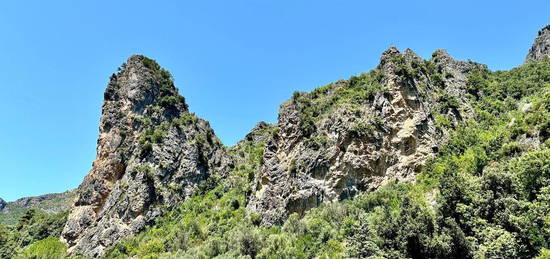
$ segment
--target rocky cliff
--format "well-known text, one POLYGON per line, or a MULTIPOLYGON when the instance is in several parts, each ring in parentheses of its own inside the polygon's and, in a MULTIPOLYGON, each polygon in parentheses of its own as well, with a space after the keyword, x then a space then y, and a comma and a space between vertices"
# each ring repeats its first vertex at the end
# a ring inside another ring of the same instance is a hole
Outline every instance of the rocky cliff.
MULTIPOLYGON (((254 150, 264 149, 260 154, 263 165, 255 169, 254 187, 248 198, 247 209, 261 216, 261 224, 266 225, 280 224, 291 212, 301 213, 322 203, 347 199, 362 191, 374 190, 389 182, 411 181, 446 138, 445 128, 438 124, 453 125, 470 115, 468 100, 464 98, 466 89, 466 74, 473 70, 486 68, 476 63, 455 61, 443 50, 435 51, 431 60, 424 60, 409 49, 402 53, 395 48, 390 48, 382 54, 380 65, 373 71, 328 85, 309 93, 295 93, 292 99, 282 104, 278 122, 274 126, 260 121, 240 145, 249 145, 254 150)), ((74 206, 62 235, 71 252, 93 257, 101 255, 104 249, 116 243, 122 238, 139 232, 167 209, 190 196, 209 175, 225 176, 231 168, 249 155, 228 155, 206 121, 197 118, 189 112, 184 98, 179 95, 172 82, 170 74, 155 62, 143 56, 132 56, 111 79, 105 92, 96 159, 92 169, 78 188, 74 206)))
POLYGON ((347 199, 362 191, 374 190, 389 182, 414 181, 414 176, 422 170, 428 158, 432 157, 446 137, 444 124, 450 127, 471 114, 469 102, 466 98, 466 76, 470 71, 485 68, 477 63, 456 61, 443 50, 435 51, 431 60, 423 60, 409 49, 402 53, 395 48, 391 48, 383 53, 379 66, 370 72, 317 89, 310 93, 295 93, 292 99, 282 104, 277 124, 278 130, 268 142, 263 159, 265 163, 257 178, 255 191, 248 206, 249 210, 260 214, 264 225, 280 224, 291 212, 302 214, 308 209, 318 206, 322 203, 347 199))
MULTIPOLYGON (((252 186, 246 193, 246 208, 255 223, 267 226, 280 224, 292 213, 303 215, 306 211, 322 204, 348 199, 362 192, 375 190, 389 183, 415 181, 416 175, 424 170, 427 162, 449 138, 449 133, 463 121, 475 118, 473 106, 490 88, 480 86, 489 72, 486 66, 477 63, 454 60, 445 50, 436 50, 430 59, 423 59, 408 49, 402 52, 392 47, 382 54, 379 65, 372 71, 327 85, 309 93, 295 92, 291 99, 281 105, 277 123, 271 124, 261 122, 238 144, 226 150, 214 134, 207 122, 190 113, 183 97, 178 94, 169 73, 152 60, 142 56, 132 56, 111 79, 105 92, 96 159, 91 170, 78 189, 74 205, 62 235, 62 240, 69 245, 71 253, 97 257, 103 253, 105 248, 117 243, 122 238, 139 232, 165 212, 189 197, 214 174, 216 180, 232 182, 231 177, 225 178, 233 168, 246 175, 252 186)), ((550 54, 549 44, 550 26, 541 30, 525 62, 537 61, 550 54)))
POLYGON ((117 74, 112 75, 105 92, 100 125, 96 159, 91 170, 78 188, 74 205, 62 234, 62 240, 69 245, 72 254, 80 253, 94 258, 102 253, 105 248, 115 243, 122 238, 141 231, 166 209, 187 198, 212 174, 222 174, 230 163, 225 158, 224 148, 206 121, 197 118, 189 111, 184 99, 179 94, 172 81, 170 73, 162 68, 154 61, 143 56, 136 55, 130 57, 117 74))
POLYGON ((534 61, 538 61, 546 57, 550 57, 550 24, 539 31, 538 35, 535 39, 533 44, 527 55, 525 62, 526 63, 534 61))

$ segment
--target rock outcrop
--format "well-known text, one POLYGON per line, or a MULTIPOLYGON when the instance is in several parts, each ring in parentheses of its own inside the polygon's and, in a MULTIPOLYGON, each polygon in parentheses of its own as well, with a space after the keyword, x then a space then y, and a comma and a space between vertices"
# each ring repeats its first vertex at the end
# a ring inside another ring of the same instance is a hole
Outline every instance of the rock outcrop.
POLYGON ((6 207, 7 203, 1 198, 0 199, 0 211, 1 211, 6 207))
POLYGON ((466 97, 466 74, 475 69, 484 69, 481 65, 471 62, 454 61, 444 50, 435 51, 431 60, 423 60, 409 49, 402 54, 395 48, 391 48, 383 53, 380 64, 375 70, 349 80, 337 82, 309 93, 296 93, 292 99, 282 104, 276 126, 278 130, 268 142, 264 154, 264 165, 256 181, 255 191, 248 206, 249 210, 263 216, 262 225, 280 224, 290 213, 302 213, 325 202, 337 201, 349 198, 362 191, 374 190, 389 182, 412 181, 417 173, 422 170, 427 159, 432 157, 446 137, 446 132, 438 120, 442 120, 451 126, 464 118, 470 116, 469 101, 466 97))
POLYGON ((139 55, 130 57, 117 74, 113 74, 105 92, 100 125, 96 159, 91 170, 77 190, 77 196, 62 235, 62 240, 67 243, 72 254, 80 253, 92 257, 99 257, 106 247, 114 244, 124 237, 137 233, 149 224, 165 210, 187 198, 212 174, 223 174, 230 163, 226 158, 224 149, 207 122, 190 113, 183 97, 179 95, 173 83, 169 72, 161 68, 155 61, 139 55))
POLYGON ((525 63, 541 60, 541 59, 550 57, 550 24, 539 31, 537 36, 525 60, 525 63))

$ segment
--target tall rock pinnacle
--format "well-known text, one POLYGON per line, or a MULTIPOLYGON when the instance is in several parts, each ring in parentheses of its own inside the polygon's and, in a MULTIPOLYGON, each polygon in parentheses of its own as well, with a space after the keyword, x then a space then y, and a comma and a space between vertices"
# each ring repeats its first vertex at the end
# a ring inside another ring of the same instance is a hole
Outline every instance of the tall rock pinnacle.
POLYGON ((225 157, 224 149, 207 122, 189 113, 184 98, 180 96, 172 81, 170 73, 159 66, 155 61, 139 55, 135 55, 130 57, 117 74, 113 74, 105 92, 100 123, 97 151, 97 156, 92 168, 77 191, 77 197, 62 235, 62 240, 68 244, 72 253, 78 252, 91 257, 98 257, 103 253, 104 249, 129 235, 137 233, 162 213, 161 208, 170 207, 190 196, 197 188, 200 183, 212 174, 220 174, 225 171, 228 161, 225 157))
POLYGON ((537 36, 526 58, 525 63, 536 61, 540 60, 546 57, 550 57, 550 24, 539 31, 537 36))

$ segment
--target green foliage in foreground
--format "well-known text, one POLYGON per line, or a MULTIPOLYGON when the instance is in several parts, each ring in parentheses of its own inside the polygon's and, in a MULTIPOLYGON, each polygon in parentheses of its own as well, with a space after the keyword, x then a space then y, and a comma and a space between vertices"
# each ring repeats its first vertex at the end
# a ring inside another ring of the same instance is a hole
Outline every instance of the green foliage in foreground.
MULTIPOLYGON (((55 193, 55 197, 50 199, 46 199, 37 203, 33 205, 33 208, 44 211, 59 211, 70 207, 70 202, 73 200, 75 193, 74 191, 68 191, 64 193, 56 194, 55 193)), ((0 214, 0 225, 15 225, 23 215, 27 212, 28 208, 25 207, 16 203, 9 203, 0 214)))
POLYGON ((37 259, 54 259, 67 258, 68 256, 66 252, 68 247, 57 239, 59 238, 50 237, 45 239, 44 239, 34 243, 31 245, 23 249, 15 258, 19 259, 26 259, 30 258, 37 259))
MULTIPOLYGON (((61 212, 54 214, 48 214, 39 210, 30 209, 20 218, 18 223, 14 226, 0 226, 0 258, 11 258, 21 252, 23 248, 36 242, 51 237, 57 240, 61 233, 67 219, 68 212, 61 212)), ((29 252, 36 253, 36 251, 47 251, 46 247, 52 242, 45 242, 40 245, 28 251, 29 252)), ((22 257, 25 258, 50 258, 48 257, 22 257)))

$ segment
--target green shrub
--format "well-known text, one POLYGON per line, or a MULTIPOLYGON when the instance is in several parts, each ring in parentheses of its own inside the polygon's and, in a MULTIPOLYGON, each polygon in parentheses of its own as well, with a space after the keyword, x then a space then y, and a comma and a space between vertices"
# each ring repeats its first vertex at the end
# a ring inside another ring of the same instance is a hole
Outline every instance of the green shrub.
POLYGON ((174 107, 181 103, 183 103, 183 97, 174 95, 170 95, 172 96, 165 96, 161 98, 159 102, 161 106, 166 107, 174 107))
POLYGON ((304 141, 305 146, 312 149, 317 150, 321 148, 326 146, 330 141, 326 136, 313 136, 309 138, 306 138, 304 141))
MULTIPOLYGON (((38 241, 49 238, 57 240, 66 222, 68 213, 66 211, 50 214, 39 210, 29 209, 23 215, 15 226, 8 228, 0 226, 0 258, 12 258, 23 248, 36 243, 38 241)), ((60 257, 36 257, 39 258, 62 258, 60 257)), ((37 251, 37 249, 31 247, 29 251, 37 251)), ((44 248, 44 244, 36 246, 44 248)), ((33 258, 23 256, 22 258, 33 258)))
POLYGON ((550 150, 548 150, 530 152, 518 160, 514 161, 513 170, 517 172, 527 196, 529 200, 534 200, 542 188, 550 185, 550 150))
POLYGON ((546 248, 542 248, 539 254, 536 258, 537 259, 549 259, 550 257, 550 249, 546 248))
POLYGON ((180 117, 173 120, 174 124, 178 126, 181 129, 183 129, 187 126, 196 123, 198 120, 194 113, 185 112, 187 113, 183 113, 180 117))
POLYGON ((376 69, 368 73, 363 73, 357 76, 352 76, 349 80, 337 82, 317 89, 310 93, 296 92, 292 95, 292 100, 296 108, 299 112, 301 121, 300 125, 305 137, 308 137, 311 133, 315 131, 316 123, 325 115, 336 108, 345 105, 353 107, 354 106, 364 105, 372 101, 377 94, 381 94, 387 92, 387 88, 382 86, 381 82, 383 78, 383 74, 380 70, 376 69))
POLYGON ((503 145, 501 149, 504 156, 514 156, 522 153, 523 147, 517 142, 511 142, 503 145))
POLYGON ((438 73, 434 73, 436 74, 431 75, 431 77, 430 77, 434 85, 441 87, 443 87, 445 82, 445 81, 442 75, 438 73))
POLYGON ((375 129, 375 127, 371 124, 366 124, 365 122, 361 121, 357 121, 352 124, 352 126, 350 132, 354 137, 361 138, 366 138, 370 136, 371 136, 375 129))
POLYGON ((159 125, 153 128, 149 128, 144 131, 140 136, 139 138, 139 142, 142 147, 143 150, 150 150, 152 147, 151 143, 161 143, 163 139, 167 134, 170 127, 170 125, 166 122, 164 122, 159 125))
POLYGON ((160 69, 160 65, 154 60, 146 57, 144 56, 143 55, 141 60, 143 64, 146 68, 148 68, 152 70, 158 70, 160 69))
POLYGON ((452 127, 453 125, 451 121, 444 115, 440 114, 436 114, 435 117, 436 128, 440 129, 440 130, 444 129, 448 129, 452 127))
POLYGON ((36 259, 61 259, 70 257, 66 254, 67 247, 64 243, 60 242, 57 238, 50 237, 45 239, 38 241, 27 247, 22 250, 15 258, 27 259, 31 258, 36 259))

